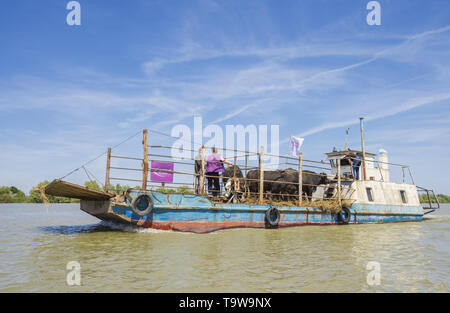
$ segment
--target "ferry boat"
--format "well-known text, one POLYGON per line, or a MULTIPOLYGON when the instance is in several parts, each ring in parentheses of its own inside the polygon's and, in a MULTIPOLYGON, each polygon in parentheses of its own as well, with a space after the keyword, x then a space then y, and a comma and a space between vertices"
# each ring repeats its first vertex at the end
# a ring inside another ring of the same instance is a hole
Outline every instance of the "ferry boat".
MULTIPOLYGON (((204 189, 205 175, 203 171, 193 175, 197 182, 194 192, 168 192, 167 185, 162 181, 160 188, 148 188, 148 173, 182 173, 174 170, 174 164, 164 169, 160 167, 149 166, 149 157, 147 141, 147 130, 144 130, 144 157, 142 161, 142 188, 129 190, 118 195, 108 192, 112 158, 126 158, 111 155, 111 149, 108 150, 105 191, 94 190, 58 179, 46 186, 45 190, 46 194, 80 199, 81 210, 102 220, 135 225, 139 227, 188 232, 203 233, 232 228, 276 228, 311 225, 349 225, 366 223, 415 222, 422 221, 424 215, 433 212, 439 208, 439 203, 433 191, 416 186, 410 170, 408 166, 389 163, 387 152, 382 150, 377 154, 365 152, 363 143, 362 150, 345 150, 326 153, 330 173, 326 174, 327 183, 313 186, 314 192, 308 197, 304 190, 305 186, 304 177, 308 161, 299 156, 298 160, 298 170, 294 170, 298 178, 294 184, 298 190, 297 195, 290 194, 294 201, 276 201, 276 195, 266 191, 265 171, 263 161, 263 149, 258 155, 259 159, 257 170, 260 175, 255 180, 258 187, 253 203, 248 201, 252 194, 247 187, 246 174, 236 178, 236 169, 230 179, 234 187, 226 197, 211 197, 204 189), (402 182, 391 181, 390 165, 400 168, 402 172, 402 182), (361 160, 360 175, 355 175, 350 156, 356 156, 361 160), (428 207, 423 207, 419 200, 419 192, 427 193, 428 207), (335 203, 334 207, 322 205, 328 203, 335 203), (406 183, 406 176, 410 178, 411 182, 406 183), (432 197, 437 206, 433 208, 432 197)), ((323 168, 325 161, 311 163, 310 168, 318 167, 323 168)), ((150 154, 150 156, 162 156, 159 154, 150 154)), ((292 161, 296 158, 286 157, 292 161)))

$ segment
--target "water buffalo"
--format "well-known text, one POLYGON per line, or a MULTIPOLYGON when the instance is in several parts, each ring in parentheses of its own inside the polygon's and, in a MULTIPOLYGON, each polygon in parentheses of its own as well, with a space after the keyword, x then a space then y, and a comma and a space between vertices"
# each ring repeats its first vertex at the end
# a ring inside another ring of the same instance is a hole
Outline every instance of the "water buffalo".
MULTIPOLYGON (((282 177, 282 176, 281 172, 275 171, 264 171, 264 193, 269 192, 271 192, 276 189, 279 189, 274 187, 274 181, 279 181, 282 177)), ((246 178, 246 183, 248 190, 252 193, 258 193, 259 191, 259 170, 252 170, 247 173, 246 178)))
MULTIPOLYGON (((264 171, 264 193, 271 192, 276 197, 280 199, 287 199, 292 198, 292 196, 298 195, 298 171, 290 168, 289 169, 270 171, 264 171)), ((312 199, 312 195, 316 190, 318 185, 327 184, 328 180, 325 173, 318 174, 311 171, 303 171, 302 176, 302 191, 308 199, 312 199)), ((259 170, 248 171, 246 179, 248 188, 250 192, 255 193, 259 192, 259 170)))
POLYGON ((303 171, 303 186, 302 190, 306 195, 308 200, 312 200, 312 194, 317 190, 317 186, 320 185, 325 185, 329 183, 326 173, 322 173, 318 174, 314 172, 310 171, 303 171))
POLYGON ((222 175, 222 179, 224 184, 226 184, 229 178, 233 178, 235 173, 237 178, 239 178, 243 179, 243 174, 240 168, 236 165, 231 165, 226 168, 222 175), (236 167, 236 171, 235 169, 236 167))
POLYGON ((240 183, 239 186, 240 191, 244 191, 243 186, 244 188, 244 179, 243 174, 240 168, 236 165, 231 165, 233 166, 228 166, 222 175, 222 183, 223 181, 225 191, 224 198, 228 200, 230 199, 233 193, 232 180, 230 179, 234 177, 238 178, 240 183))

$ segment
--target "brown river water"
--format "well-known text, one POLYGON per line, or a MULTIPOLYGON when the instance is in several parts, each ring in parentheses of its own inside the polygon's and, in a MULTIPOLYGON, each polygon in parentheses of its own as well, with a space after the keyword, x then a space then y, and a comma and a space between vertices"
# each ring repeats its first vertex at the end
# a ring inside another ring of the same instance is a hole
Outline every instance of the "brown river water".
POLYGON ((79 210, 79 204, 58 204, 46 206, 39 204, 2 204, 0 208, 2 216, 0 223, 0 292, 450 292, 450 205, 444 205, 441 211, 430 215, 422 222, 362 225, 330 226, 308 226, 275 230, 255 229, 235 229, 206 234, 197 234, 137 229, 102 222, 79 210), (67 263, 76 260, 80 265, 80 285, 68 285, 66 277, 70 271, 66 269, 67 263), (366 269, 369 262, 378 262, 380 275, 378 283, 369 285, 367 277, 373 268, 366 269))

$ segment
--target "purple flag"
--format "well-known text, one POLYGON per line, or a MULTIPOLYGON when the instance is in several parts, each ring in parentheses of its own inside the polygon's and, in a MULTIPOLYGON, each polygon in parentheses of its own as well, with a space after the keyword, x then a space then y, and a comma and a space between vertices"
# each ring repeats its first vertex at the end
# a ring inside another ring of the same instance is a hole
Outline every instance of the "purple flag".
POLYGON ((150 179, 151 181, 160 182, 172 183, 173 181, 173 176, 174 164, 172 163, 167 162, 151 161, 151 174, 150 179), (165 170, 163 171, 157 171, 159 170, 165 170), (173 171, 171 172, 166 172, 168 171, 173 171))

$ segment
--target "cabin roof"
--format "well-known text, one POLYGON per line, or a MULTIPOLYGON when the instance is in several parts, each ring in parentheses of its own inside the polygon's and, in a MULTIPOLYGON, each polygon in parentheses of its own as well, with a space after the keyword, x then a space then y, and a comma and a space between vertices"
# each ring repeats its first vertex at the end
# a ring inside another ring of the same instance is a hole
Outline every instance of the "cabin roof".
MULTIPOLYGON (((338 159, 348 154, 348 153, 361 154, 362 156, 362 151, 356 150, 351 150, 352 149, 348 150, 334 151, 333 152, 326 153, 327 157, 328 155, 328 159, 338 159)), ((376 154, 368 152, 365 152, 366 157, 375 157, 376 155, 376 154)))

